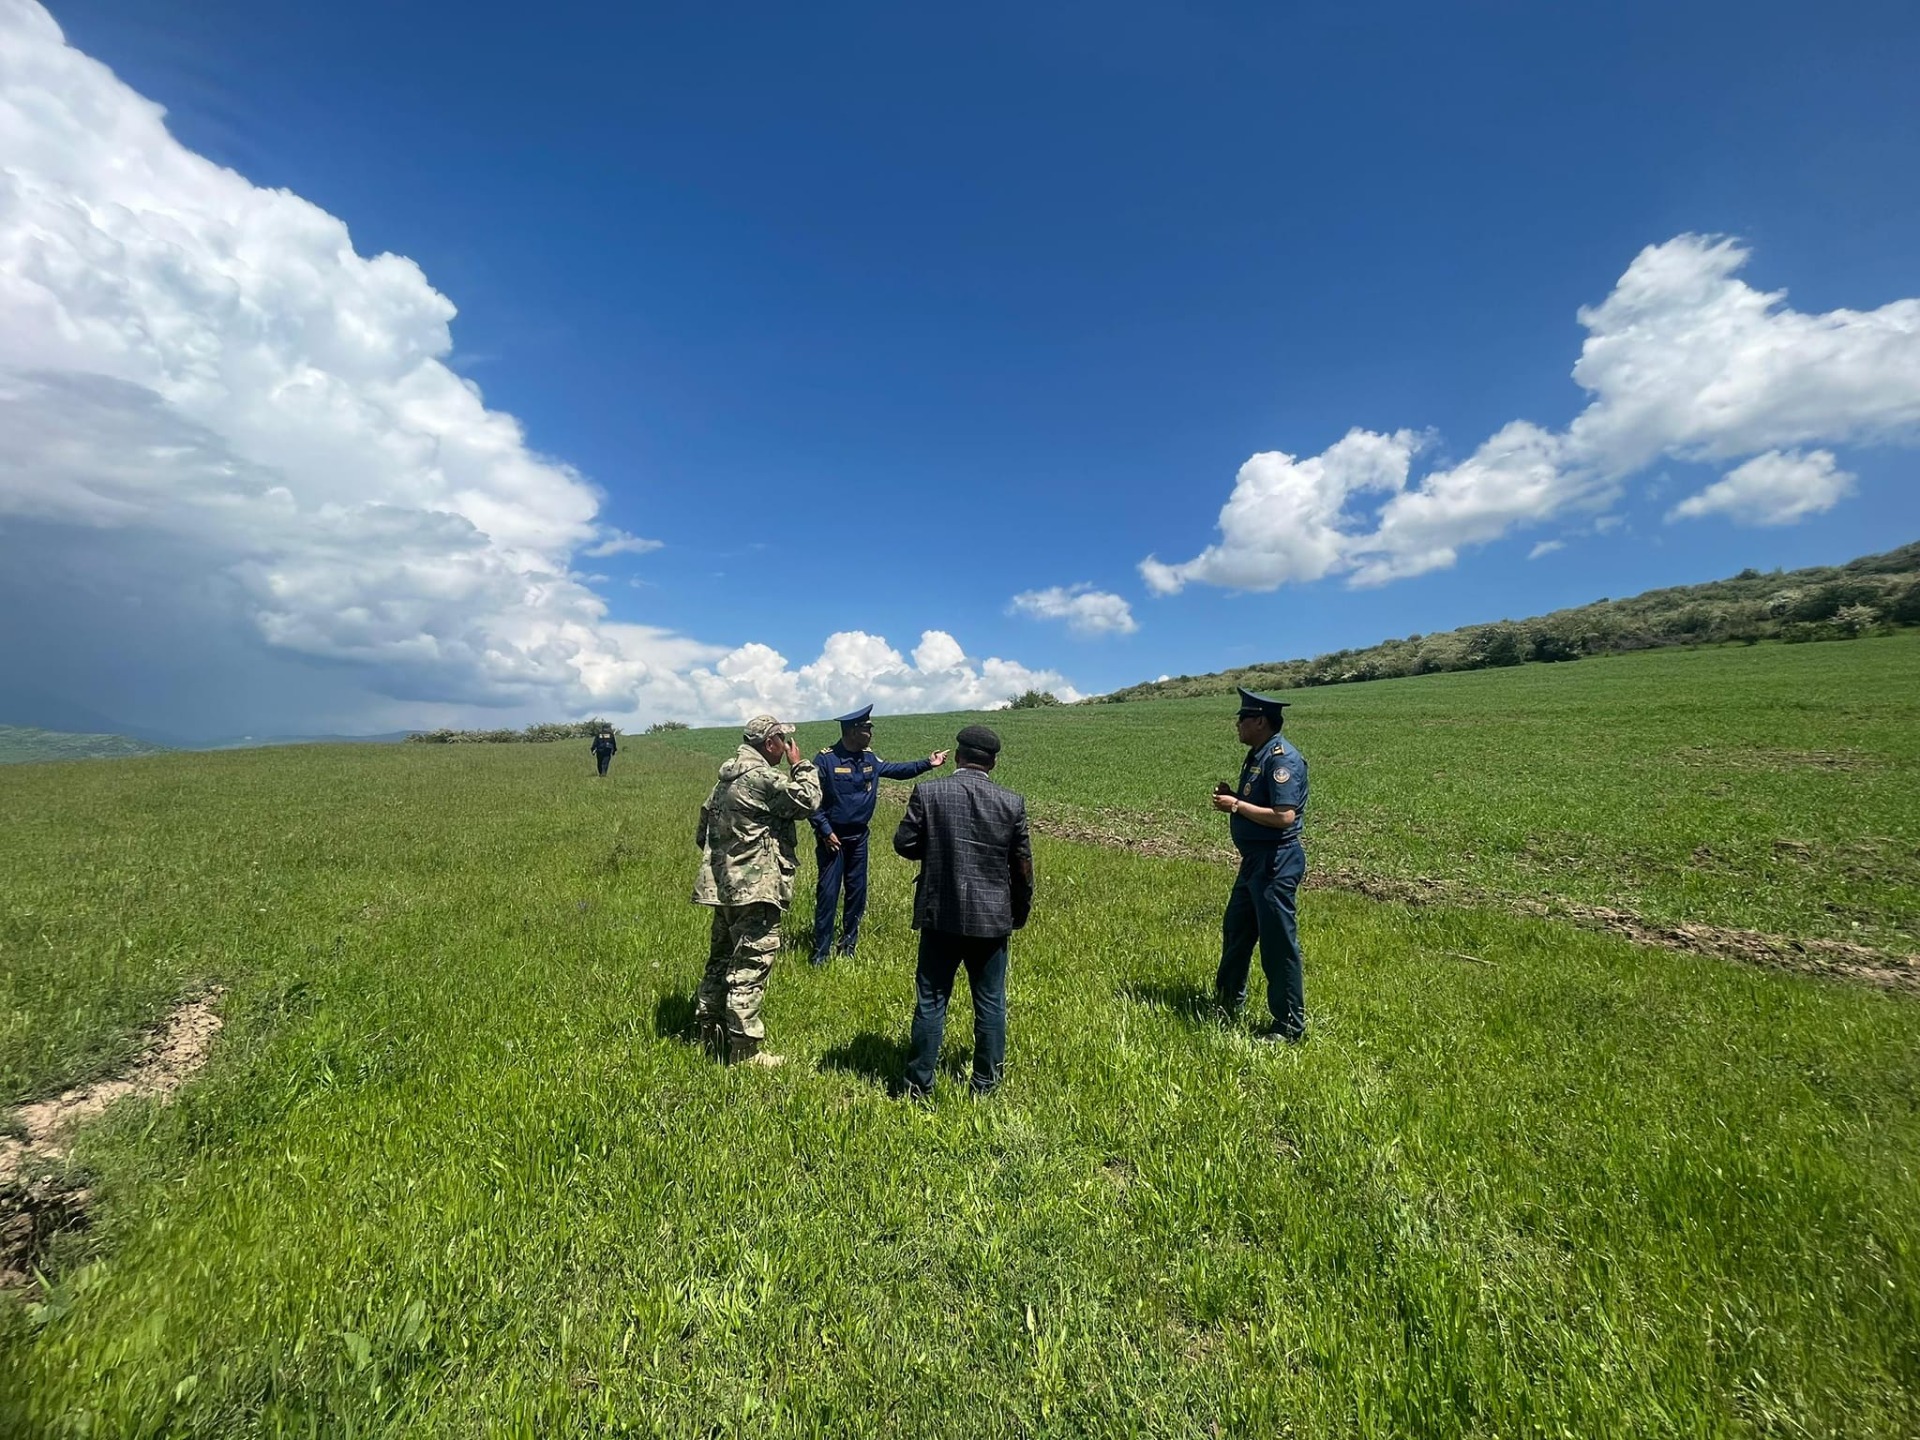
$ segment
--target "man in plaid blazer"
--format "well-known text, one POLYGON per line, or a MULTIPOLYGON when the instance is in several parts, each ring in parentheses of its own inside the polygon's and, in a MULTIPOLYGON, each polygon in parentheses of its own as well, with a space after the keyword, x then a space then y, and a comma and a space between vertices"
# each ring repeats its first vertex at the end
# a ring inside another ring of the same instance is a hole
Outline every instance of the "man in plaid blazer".
POLYGON ((916 882, 913 925, 920 933, 916 996, 905 1085, 910 1096, 930 1096, 955 979, 960 967, 967 971, 975 1021, 972 1085, 975 1094, 989 1093, 1000 1081, 1005 1056, 1006 986, 1011 932, 1027 923, 1033 895, 1033 863, 1024 798, 990 780, 1002 742, 990 727, 971 725, 956 736, 956 773, 915 788, 893 842, 896 853, 923 866, 916 882))

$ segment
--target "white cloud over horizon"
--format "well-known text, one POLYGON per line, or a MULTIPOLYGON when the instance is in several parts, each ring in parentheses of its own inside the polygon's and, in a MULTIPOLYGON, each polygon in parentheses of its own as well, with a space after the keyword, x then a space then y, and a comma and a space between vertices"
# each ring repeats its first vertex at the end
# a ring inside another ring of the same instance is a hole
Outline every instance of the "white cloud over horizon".
POLYGON ((1220 539, 1189 561, 1170 564, 1150 555, 1137 568, 1151 591, 1166 596, 1193 582, 1256 591, 1340 574, 1353 586, 1378 584, 1452 566, 1462 550, 1547 521, 1607 516, 1626 478, 1659 459, 1746 462, 1670 511, 1670 518, 1724 517, 1745 523, 1785 524, 1829 509, 1851 491, 1852 480, 1824 449, 1801 455, 1804 444, 1913 444, 1920 441, 1920 299, 1899 299, 1873 310, 1805 314, 1786 306, 1784 292, 1761 292, 1738 278, 1749 251, 1732 239, 1684 235, 1640 251, 1604 302, 1577 312, 1588 334, 1572 373, 1590 401, 1564 432, 1515 419, 1460 462, 1411 480, 1412 436, 1355 429, 1319 456, 1258 453, 1243 465, 1218 520, 1220 539))
POLYGON ((1722 515, 1740 524, 1767 526, 1789 525, 1810 514, 1827 511, 1853 491, 1855 476, 1837 468, 1832 452, 1817 450, 1804 455, 1797 451, 1768 451, 1731 470, 1718 481, 1673 508, 1666 517, 1670 521, 1722 515))
POLYGON ((1039 619, 1063 621, 1071 632, 1090 637, 1133 634, 1139 629, 1128 602, 1119 595, 1099 590, 1090 583, 1070 585, 1017 593, 1010 602, 1010 611, 1039 619))
POLYGON ((1077 694, 1061 675, 999 658, 969 659, 953 636, 928 630, 909 663, 879 637, 852 630, 828 636, 818 657, 795 668, 765 644, 717 645, 647 625, 616 622, 574 558, 648 554, 662 543, 602 524, 596 487, 564 462, 536 453, 515 417, 486 407, 478 386, 449 368, 454 307, 406 257, 357 254, 345 223, 289 191, 262 188, 178 144, 160 109, 71 45, 36 0, 0 0, 0 572, 80 575, 65 603, 99 611, 71 635, 109 633, 130 612, 245 690, 247 667, 296 658, 370 714, 392 715, 391 700, 468 711, 730 720, 773 706, 802 719, 871 700, 932 710, 985 706, 1031 686, 1077 694))

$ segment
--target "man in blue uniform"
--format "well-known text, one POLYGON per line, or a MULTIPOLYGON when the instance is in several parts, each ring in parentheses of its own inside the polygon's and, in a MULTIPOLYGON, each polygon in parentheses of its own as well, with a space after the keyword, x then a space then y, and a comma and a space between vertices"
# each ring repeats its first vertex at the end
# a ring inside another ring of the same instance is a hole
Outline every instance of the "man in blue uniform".
POLYGON ((836 718, 841 727, 841 741, 814 757, 822 784, 822 806, 810 818, 816 834, 817 883, 812 964, 825 964, 833 945, 836 915, 844 886, 844 905, 839 952, 846 957, 854 954, 867 901, 867 835, 875 807, 877 779, 912 779, 945 763, 946 751, 937 751, 926 759, 907 762, 884 762, 870 750, 873 730, 870 705, 836 718))
POLYGON ((1305 870, 1301 828, 1309 794, 1305 758, 1280 735, 1286 703, 1241 689, 1237 722, 1239 742, 1248 747, 1237 787, 1217 786, 1213 807, 1231 815, 1231 836, 1242 859, 1223 919, 1222 954, 1215 982, 1216 1001, 1231 1015, 1245 1002, 1253 947, 1258 940, 1272 1023, 1256 1033, 1262 1038, 1297 1042, 1305 1037, 1302 963, 1296 926, 1295 896, 1305 870))

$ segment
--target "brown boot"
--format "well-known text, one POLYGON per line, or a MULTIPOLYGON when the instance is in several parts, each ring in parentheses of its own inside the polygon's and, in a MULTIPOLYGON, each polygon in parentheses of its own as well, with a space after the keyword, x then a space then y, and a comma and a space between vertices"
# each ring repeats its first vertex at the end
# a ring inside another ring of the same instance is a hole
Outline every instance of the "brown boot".
POLYGON ((748 1064, 764 1068, 774 1068, 784 1064, 784 1057, 762 1051, 762 1041, 758 1038, 729 1034, 727 1038, 727 1061, 729 1065, 748 1064))

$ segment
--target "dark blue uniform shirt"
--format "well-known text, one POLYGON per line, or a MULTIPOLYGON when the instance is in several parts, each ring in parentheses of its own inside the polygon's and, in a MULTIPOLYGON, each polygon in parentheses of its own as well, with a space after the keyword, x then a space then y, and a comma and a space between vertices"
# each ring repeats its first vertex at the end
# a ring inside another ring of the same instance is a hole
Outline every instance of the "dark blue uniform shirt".
POLYGON ((816 834, 823 840, 831 832, 863 831, 870 825, 876 802, 876 783, 879 778, 912 779, 934 768, 927 758, 908 762, 884 762, 869 750, 854 754, 838 743, 814 757, 822 781, 822 805, 810 818, 816 834))
POLYGON ((1231 819, 1231 834, 1234 844, 1242 852, 1279 846, 1298 841, 1308 798, 1307 762, 1281 735, 1275 735, 1267 744, 1248 751, 1235 795, 1253 806, 1296 810, 1296 822, 1284 829, 1267 828, 1237 815, 1231 819))

